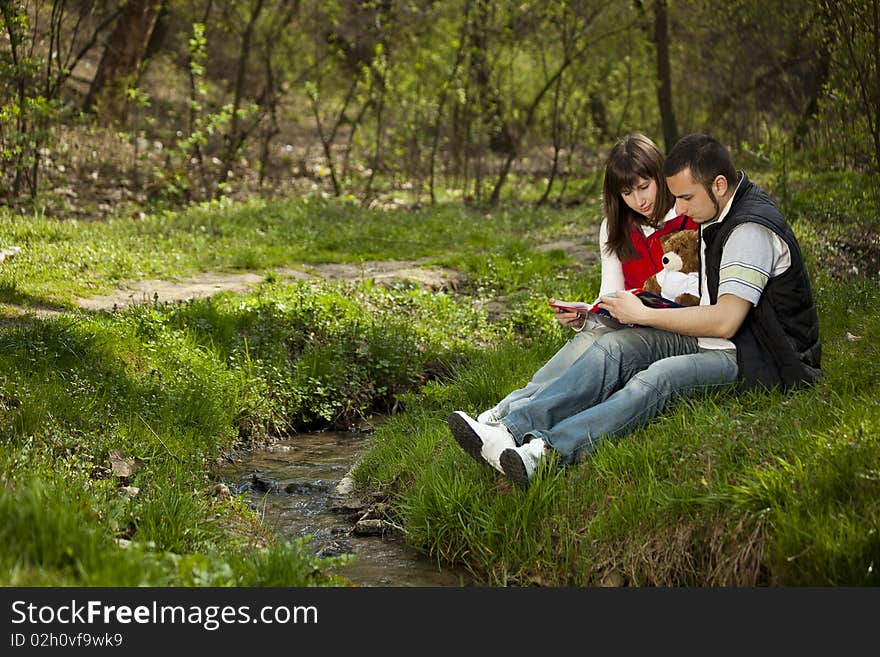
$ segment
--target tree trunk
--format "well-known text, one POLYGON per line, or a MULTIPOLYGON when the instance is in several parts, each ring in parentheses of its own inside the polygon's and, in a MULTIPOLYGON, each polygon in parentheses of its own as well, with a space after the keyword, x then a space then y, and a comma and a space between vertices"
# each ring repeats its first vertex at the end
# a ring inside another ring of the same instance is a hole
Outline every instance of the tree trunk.
POLYGON ((829 27, 833 22, 833 18, 828 14, 827 7, 823 5, 822 10, 822 23, 825 33, 817 52, 817 64, 814 76, 811 83, 809 99, 801 115, 793 134, 793 144, 794 150, 799 151, 803 148, 812 125, 819 111, 819 102, 821 97, 825 92, 825 86, 831 75, 833 50, 836 46, 837 32, 829 27))
POLYGON ((537 93, 529 106, 524 112, 523 126, 511 144, 510 151, 503 164, 490 198, 489 204, 493 206, 497 205, 500 199, 501 190, 506 181, 512 165, 517 156, 522 143, 528 131, 532 126, 536 112, 546 93, 554 86, 574 60, 582 54, 582 52, 573 57, 564 59, 560 64, 558 68, 537 93))
POLYGON ((259 19, 263 9, 263 0, 256 0, 247 25, 242 36, 237 65, 230 125, 228 133, 224 136, 225 146, 222 158, 222 167, 218 177, 215 193, 218 198, 223 195, 223 189, 234 161, 247 138, 247 131, 242 129, 239 113, 243 102, 245 82, 248 72, 249 59, 251 55, 253 36, 259 19))
POLYGON ((450 94, 449 90, 453 87, 465 56, 467 33, 470 25, 472 4, 469 0, 466 4, 464 11, 464 17, 454 61, 448 81, 440 86, 440 91, 437 102, 436 118, 432 126, 433 133, 429 161, 429 189, 430 201, 433 206, 436 202, 435 184, 436 174, 436 163, 441 134, 441 121, 443 117, 446 101, 450 94))
POLYGON ((103 124, 108 125, 115 121, 124 122, 127 111, 126 89, 137 83, 152 34, 164 5, 164 0, 130 0, 126 5, 110 36, 84 103, 86 111, 96 109, 100 120, 103 124))
POLYGON ((668 12, 667 0, 655 0, 654 7, 654 30, 653 39, 656 49, 658 86, 657 91, 658 103, 661 117, 665 148, 667 152, 672 148, 679 138, 674 111, 671 78, 671 71, 669 53, 668 12))
POLYGON ((514 139, 505 118, 504 102, 498 90, 492 82, 492 68, 487 56, 490 27, 491 2, 487 0, 478 0, 473 28, 471 50, 471 74, 478 92, 480 117, 487 131, 489 148, 493 154, 510 156, 515 153, 514 139))

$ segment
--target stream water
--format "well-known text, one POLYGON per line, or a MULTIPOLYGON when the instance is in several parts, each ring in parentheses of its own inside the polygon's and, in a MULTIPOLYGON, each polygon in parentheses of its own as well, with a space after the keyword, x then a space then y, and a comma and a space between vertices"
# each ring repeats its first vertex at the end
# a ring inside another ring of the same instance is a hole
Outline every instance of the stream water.
POLYGON ((218 474, 236 494, 247 493, 252 503, 260 510, 265 522, 278 536, 290 539, 311 536, 310 546, 317 555, 353 554, 353 563, 341 567, 336 571, 358 586, 388 587, 403 586, 438 587, 457 587, 471 585, 470 578, 464 573, 441 569, 408 545, 398 531, 386 531, 372 536, 353 531, 352 514, 338 488, 353 464, 369 447, 369 435, 327 432, 300 435, 237 457, 219 467, 218 474))

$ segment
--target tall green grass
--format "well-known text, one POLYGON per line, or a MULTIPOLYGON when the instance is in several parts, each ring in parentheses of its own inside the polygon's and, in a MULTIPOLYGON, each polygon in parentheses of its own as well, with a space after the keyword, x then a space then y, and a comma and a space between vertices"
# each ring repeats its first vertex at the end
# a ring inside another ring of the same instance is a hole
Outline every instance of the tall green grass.
POLYGON ((398 485, 399 508, 412 540, 430 555, 467 565, 488 584, 595 585, 616 571, 630 585, 877 585, 880 518, 880 385, 880 363, 876 349, 880 319, 871 310, 880 300, 877 290, 859 301, 846 284, 827 284, 824 294, 850 297, 853 322, 826 318, 825 345, 826 379, 811 389, 791 394, 711 394, 681 404, 647 426, 617 441, 608 441, 582 463, 566 469, 546 468, 526 492, 510 487, 503 476, 474 462, 454 443, 444 421, 451 409, 480 410, 523 381, 523 377, 495 378, 484 373, 517 367, 506 350, 488 352, 459 370, 448 385, 424 393, 414 419, 390 423, 380 428, 375 451, 360 463, 357 474, 362 481, 398 485), (848 329, 860 332, 858 341, 847 338, 848 329))
POLYGON ((598 268, 536 245, 565 238, 588 244, 598 221, 595 205, 567 212, 510 207, 490 214, 449 205, 415 212, 377 212, 333 202, 210 204, 181 213, 86 224, 0 214, 0 242, 24 246, 22 254, 0 268, 0 404, 0 585, 339 586, 348 582, 329 573, 338 562, 315 557, 304 542, 278 541, 244 499, 216 496, 212 464, 231 450, 309 429, 344 428, 376 413, 388 416, 355 473, 362 486, 387 492, 412 544, 440 563, 462 564, 480 581, 494 585, 874 585, 878 584, 880 319, 877 278, 849 272, 845 281, 825 254, 857 246, 863 273, 878 232, 876 208, 870 206, 869 179, 847 175, 802 186, 793 176, 787 182, 787 210, 810 263, 820 313, 825 379, 812 388, 791 394, 712 394, 677 405, 656 421, 620 440, 607 442, 584 462, 564 470, 547 465, 526 492, 466 456, 449 435, 445 417, 454 409, 479 412, 524 383, 566 339, 546 305, 547 296, 591 299, 598 288, 598 268), (250 293, 175 304, 144 303, 112 313, 76 311, 71 300, 131 278, 168 277, 233 267, 261 268, 268 281, 250 293), (354 283, 286 282, 274 268, 394 257, 417 258, 463 270, 466 278, 457 291, 427 291, 408 285, 385 287, 368 278, 354 283), (47 317, 26 311, 48 305, 69 310, 47 317), (114 467, 113 456, 132 465, 127 474, 114 467))
POLYGON ((227 452, 312 428, 346 427, 365 417, 398 409, 406 393, 449 369, 462 352, 492 338, 494 330, 471 304, 412 288, 397 290, 361 284, 294 283, 268 283, 249 295, 218 294, 214 298, 177 304, 140 304, 114 313, 75 313, 46 318, 29 315, 7 318, 0 331, 0 516, 8 549, 0 558, 0 582, 10 585, 338 585, 346 580, 326 573, 340 559, 317 559, 304 547, 276 541, 261 524, 257 513, 239 501, 217 497, 210 466, 227 452), (113 459, 127 462, 131 471, 116 470, 113 459))

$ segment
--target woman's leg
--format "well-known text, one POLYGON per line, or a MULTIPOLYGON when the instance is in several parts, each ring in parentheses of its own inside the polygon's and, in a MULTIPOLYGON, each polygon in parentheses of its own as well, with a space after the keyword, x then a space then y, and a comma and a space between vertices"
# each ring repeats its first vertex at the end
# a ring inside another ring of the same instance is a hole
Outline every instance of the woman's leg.
POLYGON ((612 329, 603 326, 578 332, 544 364, 524 387, 515 390, 510 393, 495 406, 496 415, 499 420, 504 417, 523 400, 527 400, 558 378, 594 343, 597 338, 612 329))

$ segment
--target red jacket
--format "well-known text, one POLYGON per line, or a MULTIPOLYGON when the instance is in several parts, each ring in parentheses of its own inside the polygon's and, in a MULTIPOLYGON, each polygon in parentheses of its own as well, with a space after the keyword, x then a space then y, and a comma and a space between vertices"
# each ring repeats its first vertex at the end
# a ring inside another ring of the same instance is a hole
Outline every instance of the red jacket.
POLYGON ((631 228, 631 239, 639 255, 635 258, 622 263, 625 287, 627 289, 642 287, 646 279, 660 271, 663 267, 662 261, 663 251, 661 238, 673 232, 684 229, 695 230, 699 227, 687 215, 681 215, 669 220, 647 237, 636 227, 631 228))

